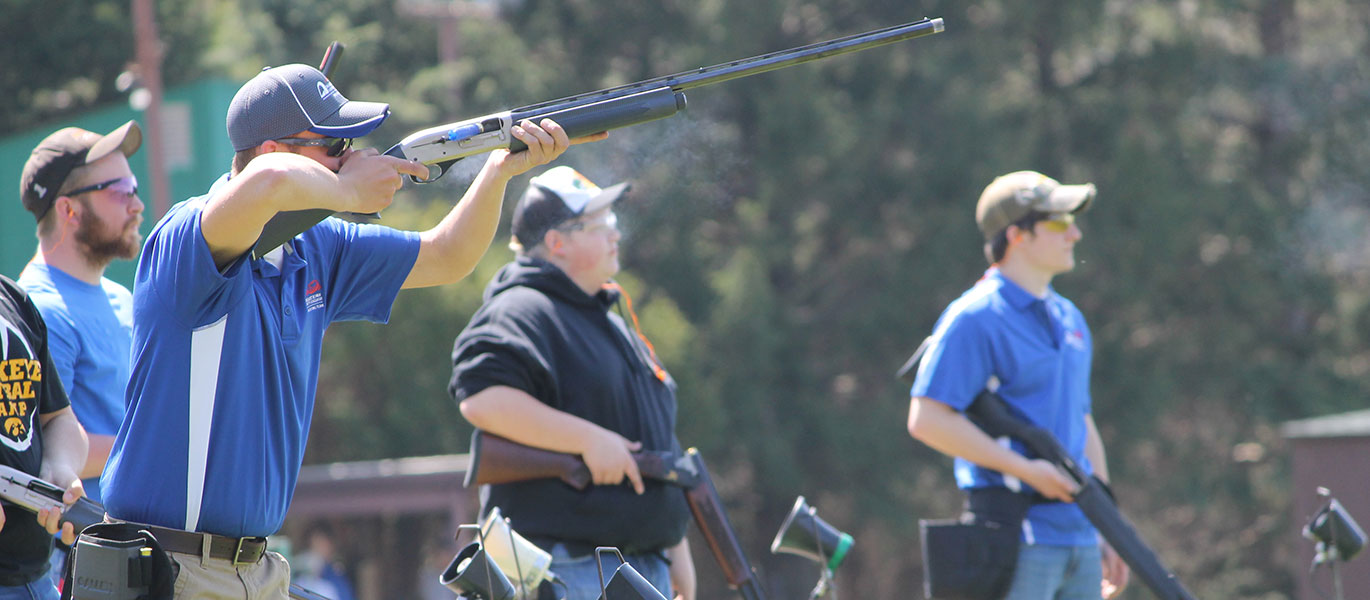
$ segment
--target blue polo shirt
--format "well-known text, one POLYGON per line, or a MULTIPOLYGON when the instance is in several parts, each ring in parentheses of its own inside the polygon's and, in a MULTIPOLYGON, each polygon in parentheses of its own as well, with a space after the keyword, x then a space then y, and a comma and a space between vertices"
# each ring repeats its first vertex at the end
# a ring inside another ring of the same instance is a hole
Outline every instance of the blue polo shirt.
MULTIPOLYGON (((48 328, 48 344, 53 363, 67 391, 74 413, 86 431, 93 434, 112 436, 116 434, 123 419, 125 388, 129 377, 132 330, 132 296, 128 289, 102 276, 98 285, 85 282, 45 263, 30 262, 16 282, 25 289, 42 314, 48 328)), ((86 496, 97 503, 102 501, 98 476, 83 480, 86 496)))
POLYGON ((322 338, 329 323, 342 320, 386 321, 396 295, 418 256, 419 240, 415 233, 329 218, 288 242, 281 270, 266 260, 244 255, 220 273, 201 232, 200 215, 208 200, 224 188, 226 175, 216 182, 208 194, 175 205, 151 232, 141 255, 135 281, 133 366, 127 393, 127 411, 102 480, 108 513, 115 518, 173 528, 232 536, 264 536, 277 532, 283 521, 296 484, 313 412, 322 338))
MULTIPOLYGON (((963 412, 994 376, 999 382, 998 392, 1017 413, 1054 434, 1076 462, 1089 473, 1093 469, 1084 452, 1087 434, 1085 419, 1092 409, 1089 388, 1093 340, 1083 317, 1075 305, 1049 288, 1045 298, 1038 298, 1004 276, 997 268, 990 268, 979 282, 951 304, 939 319, 910 394, 915 397, 929 397, 963 412)), ((1029 543, 1072 546, 1097 544, 1095 531, 1078 507, 1069 503, 1035 504, 1024 524, 1024 540, 1029 543)), ((1025 483, 958 458, 954 463, 957 485, 964 489, 995 486, 1030 489, 1025 483)), ((1027 454, 1021 444, 1011 442, 1012 449, 1027 454)))

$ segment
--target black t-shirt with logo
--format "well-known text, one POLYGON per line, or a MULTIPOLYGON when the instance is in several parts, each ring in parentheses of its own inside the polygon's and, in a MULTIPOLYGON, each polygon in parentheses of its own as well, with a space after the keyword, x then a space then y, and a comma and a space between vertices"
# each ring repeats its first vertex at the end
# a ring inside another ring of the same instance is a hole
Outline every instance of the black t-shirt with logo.
MULTIPOLYGON (((40 472, 43 444, 39 415, 55 412, 68 406, 68 400, 49 355, 45 325, 37 309, 22 290, 6 277, 0 275, 0 464, 37 476, 40 472)), ((46 575, 48 557, 53 545, 53 537, 39 525, 33 513, 15 505, 5 503, 5 523, 0 530, 0 583, 15 586, 46 575)))

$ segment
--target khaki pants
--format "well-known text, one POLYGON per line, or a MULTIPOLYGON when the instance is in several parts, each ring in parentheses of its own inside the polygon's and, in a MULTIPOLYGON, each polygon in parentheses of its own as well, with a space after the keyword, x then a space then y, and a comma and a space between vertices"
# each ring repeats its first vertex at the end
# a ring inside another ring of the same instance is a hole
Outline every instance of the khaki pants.
POLYGON ((174 586, 174 597, 179 600, 287 600, 290 581, 290 567, 281 555, 275 552, 265 552, 259 561, 253 564, 234 566, 226 559, 210 559, 202 562, 198 555, 169 552, 168 557, 180 567, 174 586))

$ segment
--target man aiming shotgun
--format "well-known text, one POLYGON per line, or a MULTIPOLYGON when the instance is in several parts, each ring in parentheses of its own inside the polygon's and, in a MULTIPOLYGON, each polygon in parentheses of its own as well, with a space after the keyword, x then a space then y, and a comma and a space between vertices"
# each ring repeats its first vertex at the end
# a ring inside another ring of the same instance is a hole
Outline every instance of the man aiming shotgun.
POLYGON ((332 322, 346 320, 386 321, 399 290, 453 283, 470 273, 494 236, 508 179, 562 155, 573 142, 553 120, 523 121, 510 132, 529 147, 521 152, 493 151, 460 202, 438 223, 422 233, 328 219, 288 235, 277 247, 254 253, 265 226, 278 214, 298 211, 375 212, 389 205, 406 175, 425 175, 423 166, 370 149, 350 150, 350 140, 370 133, 389 116, 388 104, 350 101, 316 68, 295 64, 265 70, 246 83, 230 102, 225 129, 236 153, 231 169, 203 195, 175 204, 149 235, 138 265, 134 295, 134 358, 127 396, 127 411, 102 480, 109 517, 142 525, 156 537, 179 568, 176 587, 184 597, 285 599, 289 581, 288 566, 280 555, 266 550, 266 538, 282 525, 299 471, 311 420, 324 332, 332 322))

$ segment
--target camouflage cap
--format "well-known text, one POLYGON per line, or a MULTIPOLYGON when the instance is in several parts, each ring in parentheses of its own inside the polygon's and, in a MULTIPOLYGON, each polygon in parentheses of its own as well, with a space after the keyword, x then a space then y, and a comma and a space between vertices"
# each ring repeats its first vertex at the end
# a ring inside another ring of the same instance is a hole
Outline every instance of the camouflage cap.
POLYGON ((1096 189, 1093 183, 1064 185, 1053 179, 1036 171, 1018 171, 998 177, 985 188, 978 200, 975 220, 986 240, 991 239, 1010 225, 1033 212, 1054 213, 1077 213, 1087 209, 1096 195, 1096 189))

